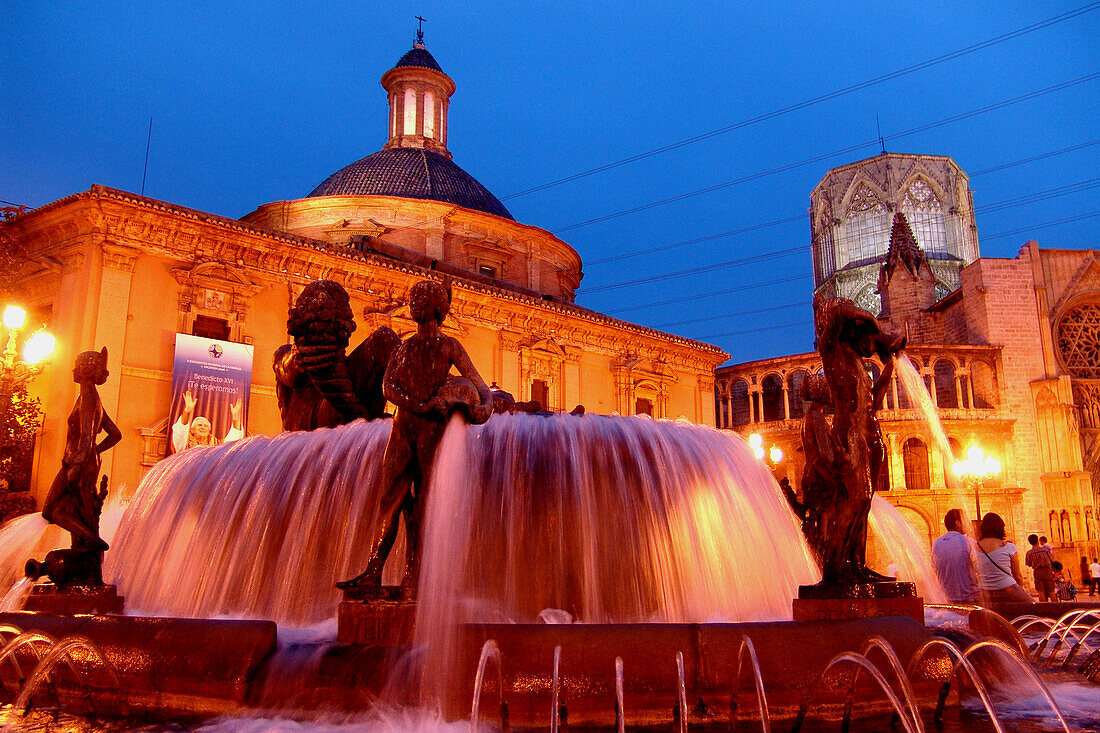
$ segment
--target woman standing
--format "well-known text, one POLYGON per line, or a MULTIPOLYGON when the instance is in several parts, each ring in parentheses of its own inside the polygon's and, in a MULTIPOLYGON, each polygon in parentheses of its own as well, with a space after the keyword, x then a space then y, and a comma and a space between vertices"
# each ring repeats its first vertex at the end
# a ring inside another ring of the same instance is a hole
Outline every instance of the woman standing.
POLYGON ((1022 586, 1022 575, 1016 546, 1011 542, 1005 541, 1005 525, 1003 519, 995 513, 988 513, 981 519, 977 558, 978 580, 983 604, 1010 602, 1020 602, 1033 603, 1032 597, 1022 586))

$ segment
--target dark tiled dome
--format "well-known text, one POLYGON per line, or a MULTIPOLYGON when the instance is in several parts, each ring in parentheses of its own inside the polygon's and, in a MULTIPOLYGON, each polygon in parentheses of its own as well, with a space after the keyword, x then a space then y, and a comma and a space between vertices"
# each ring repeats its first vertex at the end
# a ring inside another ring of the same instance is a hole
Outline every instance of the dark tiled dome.
POLYGON ((309 197, 340 195, 380 195, 441 201, 515 220, 502 203, 482 185, 444 155, 418 148, 391 148, 382 150, 357 161, 334 173, 310 193, 309 197))
POLYGON ((410 50, 396 63, 394 68, 403 67, 421 67, 431 69, 443 73, 442 69, 431 54, 423 46, 417 45, 410 50))

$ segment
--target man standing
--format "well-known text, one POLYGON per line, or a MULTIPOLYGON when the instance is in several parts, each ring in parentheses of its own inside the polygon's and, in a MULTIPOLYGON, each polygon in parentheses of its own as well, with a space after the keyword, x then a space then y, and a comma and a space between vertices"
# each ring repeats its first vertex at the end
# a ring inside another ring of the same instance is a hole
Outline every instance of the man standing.
POLYGON ((1045 550, 1036 534, 1030 534, 1028 540, 1031 546, 1026 555, 1026 565, 1032 568, 1035 587, 1041 602, 1056 602, 1054 575, 1052 564, 1052 552, 1045 550))
POLYGON ((1100 591, 1100 558, 1094 557, 1092 563, 1089 567, 1091 579, 1090 597, 1100 591))
POLYGON ((934 541, 932 547, 932 556, 934 568, 948 598, 951 602, 972 602, 978 598, 978 589, 972 557, 974 542, 963 533, 964 526, 960 509, 955 508, 948 511, 944 518, 944 522, 947 532, 934 541))

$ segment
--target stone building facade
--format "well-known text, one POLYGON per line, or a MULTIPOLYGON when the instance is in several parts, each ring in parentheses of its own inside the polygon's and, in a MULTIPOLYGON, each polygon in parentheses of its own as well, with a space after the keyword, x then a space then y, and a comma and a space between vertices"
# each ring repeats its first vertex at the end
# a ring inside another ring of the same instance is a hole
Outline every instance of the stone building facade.
POLYGON ((717 347, 620 321, 572 304, 581 276, 581 259, 569 245, 539 228, 518 223, 492 194, 453 162, 446 146, 449 101, 455 85, 420 43, 381 79, 390 102, 389 139, 383 149, 338 171, 305 198, 266 204, 239 221, 97 185, 22 215, 3 225, 29 247, 30 256, 20 274, 20 291, 34 323, 47 323, 59 341, 53 364, 34 382, 47 416, 37 443, 34 491, 41 501, 60 462, 66 417, 77 394, 68 368, 77 352, 107 346, 111 378, 99 389, 106 410, 123 431, 124 441, 104 457, 113 490, 134 489, 146 469, 165 455, 175 334, 184 333, 253 344, 255 354, 247 432, 272 434, 280 430, 270 355, 285 342, 287 310, 308 281, 333 279, 349 290, 357 324, 351 347, 379 326, 391 326, 402 338, 415 330, 405 298, 416 280, 450 275, 454 294, 452 312, 442 328, 463 342, 483 377, 523 401, 538 400, 551 411, 567 411, 581 403, 592 413, 646 414, 713 424, 713 369, 728 357, 717 347))
MULTIPOLYGON (((1013 259, 978 258, 976 248, 960 253, 970 262, 958 270, 958 287, 944 296, 943 279, 903 213, 895 210, 882 256, 874 263, 879 322, 886 331, 910 333, 906 353, 923 379, 953 455, 945 456, 915 400, 910 400, 894 375, 879 416, 887 449, 887 471, 878 490, 929 540, 942 533, 942 516, 955 506, 969 513, 995 511, 1005 518, 1011 538, 1024 543, 1029 532, 1048 536, 1065 566, 1076 569, 1080 555, 1095 556, 1098 546, 1097 491, 1100 481, 1100 278, 1100 264, 1092 250, 1048 250, 1028 241, 1013 259), (976 487, 961 486, 950 467, 973 444, 1001 462, 1002 473, 976 487)), ((799 434, 803 409, 797 390, 804 376, 822 369, 816 352, 721 367, 716 374, 716 412, 719 427, 764 435, 765 447, 780 446, 786 457, 774 470, 798 486, 804 464, 799 434)), ((878 362, 868 362, 868 369, 877 377, 878 362)))

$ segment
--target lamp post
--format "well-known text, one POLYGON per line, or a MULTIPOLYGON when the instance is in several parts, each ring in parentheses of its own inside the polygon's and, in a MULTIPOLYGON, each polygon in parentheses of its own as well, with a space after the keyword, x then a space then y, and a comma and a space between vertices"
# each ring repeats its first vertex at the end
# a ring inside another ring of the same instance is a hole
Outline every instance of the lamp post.
POLYGON ((1000 472, 1001 466, 1000 462, 990 456, 986 456, 978 444, 973 444, 967 451, 967 459, 960 461, 956 461, 953 465, 953 472, 964 481, 968 489, 973 489, 975 497, 976 522, 980 522, 982 517, 980 501, 980 492, 984 481, 1000 472))
POLYGON ((43 370, 45 360, 53 350, 55 343, 54 337, 44 331, 38 331, 28 338, 24 346, 23 358, 18 360, 17 339, 25 323, 27 314, 25 310, 17 306, 9 305, 4 309, 2 319, 4 327, 8 330, 8 338, 0 363, 0 421, 7 417, 14 392, 43 370))
POLYGON ((754 433, 747 438, 755 456, 759 460, 764 461, 766 457, 773 471, 777 468, 778 464, 783 460, 784 454, 781 448, 773 444, 766 452, 763 446, 764 442, 763 438, 760 434, 754 433))

